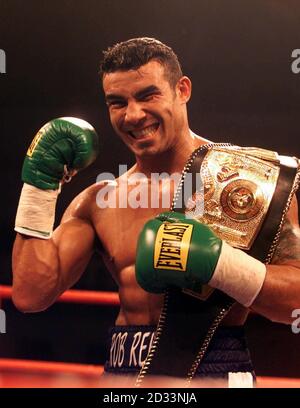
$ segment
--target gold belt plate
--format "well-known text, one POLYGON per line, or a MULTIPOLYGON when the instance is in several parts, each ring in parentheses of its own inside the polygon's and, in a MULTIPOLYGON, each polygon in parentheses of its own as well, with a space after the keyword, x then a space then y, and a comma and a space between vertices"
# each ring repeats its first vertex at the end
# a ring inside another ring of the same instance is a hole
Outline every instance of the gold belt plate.
POLYGON ((255 152, 233 146, 229 148, 214 148, 208 151, 204 159, 200 170, 200 174, 204 189, 204 210, 202 215, 195 216, 198 221, 207 225, 221 238, 232 246, 246 250, 250 249, 258 233, 268 211, 275 189, 280 170, 277 159, 276 154, 265 156, 265 150, 256 149, 255 152))

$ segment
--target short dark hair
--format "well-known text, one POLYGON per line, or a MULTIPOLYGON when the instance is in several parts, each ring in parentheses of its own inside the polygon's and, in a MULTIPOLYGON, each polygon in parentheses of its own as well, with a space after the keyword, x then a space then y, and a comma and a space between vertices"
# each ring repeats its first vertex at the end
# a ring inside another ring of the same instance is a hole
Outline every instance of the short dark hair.
POLYGON ((118 71, 136 70, 152 60, 159 62, 165 68, 165 75, 171 86, 175 88, 178 81, 182 76, 182 70, 177 56, 171 48, 154 38, 140 37, 118 43, 104 51, 103 52, 103 59, 100 65, 100 74, 102 78, 106 73, 110 73, 118 71))

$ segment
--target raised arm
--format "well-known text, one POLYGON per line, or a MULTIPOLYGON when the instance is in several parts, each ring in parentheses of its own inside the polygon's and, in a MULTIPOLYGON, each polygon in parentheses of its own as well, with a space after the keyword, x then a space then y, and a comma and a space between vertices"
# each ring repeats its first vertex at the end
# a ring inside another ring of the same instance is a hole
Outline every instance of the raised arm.
POLYGON ((24 312, 37 312, 45 309, 51 305, 64 291, 72 286, 80 277, 84 271, 89 261, 93 251, 95 234, 94 229, 87 219, 80 217, 80 210, 77 204, 84 199, 82 194, 75 199, 66 212, 59 227, 54 232, 51 238, 46 240, 32 237, 21 234, 17 234, 13 250, 13 299, 14 303, 18 309, 24 312))
POLYGON ((53 303, 61 293, 76 282, 84 270, 92 254, 95 232, 89 221, 88 201, 89 197, 88 190, 79 195, 70 206, 66 212, 59 227, 52 234, 56 202, 59 192, 59 186, 67 170, 72 173, 87 166, 94 160, 97 149, 96 133, 86 122, 71 118, 63 118, 48 123, 40 130, 29 148, 23 165, 22 178, 24 182, 17 213, 15 230, 18 232, 13 249, 13 300, 17 308, 25 312, 31 312, 43 310, 53 303))

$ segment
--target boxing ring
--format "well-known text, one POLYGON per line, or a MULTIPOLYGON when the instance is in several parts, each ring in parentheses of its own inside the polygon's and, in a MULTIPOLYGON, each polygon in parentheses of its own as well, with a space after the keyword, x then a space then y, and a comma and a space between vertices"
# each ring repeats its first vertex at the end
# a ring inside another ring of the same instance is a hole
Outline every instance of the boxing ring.
MULTIPOLYGON (((99 365, 66 363, 60 362, 38 361, 15 359, 0 358, 0 388, 102 388, 100 375, 103 371, 103 366, 99 365)), ((111 306, 119 306, 119 301, 118 293, 114 292, 89 291, 79 290, 67 290, 58 300, 58 302, 97 305, 100 307, 111 306)), ((257 376, 256 388, 300 388, 300 378, 289 378, 267 377, 257 376)), ((0 306, 2 300, 11 301, 12 288, 8 286, 0 285, 0 306)), ((112 384, 111 387, 118 387, 118 384, 112 384)), ((103 386, 107 387, 107 382, 103 386)))

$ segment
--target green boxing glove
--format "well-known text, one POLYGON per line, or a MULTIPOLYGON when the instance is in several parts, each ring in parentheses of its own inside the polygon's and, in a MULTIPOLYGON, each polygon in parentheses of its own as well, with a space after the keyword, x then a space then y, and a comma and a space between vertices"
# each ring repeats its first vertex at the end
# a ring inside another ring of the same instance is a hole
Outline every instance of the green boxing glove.
POLYGON ((266 275, 266 268, 264 264, 240 250, 232 247, 217 237, 211 229, 195 220, 188 218, 181 214, 172 212, 168 212, 159 215, 156 219, 151 220, 146 223, 138 239, 136 262, 136 280, 144 290, 154 293, 163 293, 167 287, 174 286, 198 292, 202 284, 207 284, 223 291, 248 308, 253 302, 260 291, 266 275))
POLYGON ((67 168, 67 172, 77 171, 86 167, 92 163, 96 158, 98 153, 98 137, 95 131, 90 124, 83 120, 75 118, 59 118, 49 122, 40 129, 34 138, 27 152, 24 162, 22 172, 22 179, 24 182, 44 190, 55 190, 59 188, 59 184, 62 180, 67 168))
POLYGON ((91 164, 96 159, 98 152, 98 135, 91 125, 87 122, 81 119, 69 117, 65 117, 52 120, 42 127, 35 136, 28 150, 23 164, 22 173, 22 179, 24 183, 17 212, 15 230, 24 234, 40 238, 50 238, 52 233, 54 221, 56 201, 60 190, 60 184, 68 179, 77 172, 91 164))

